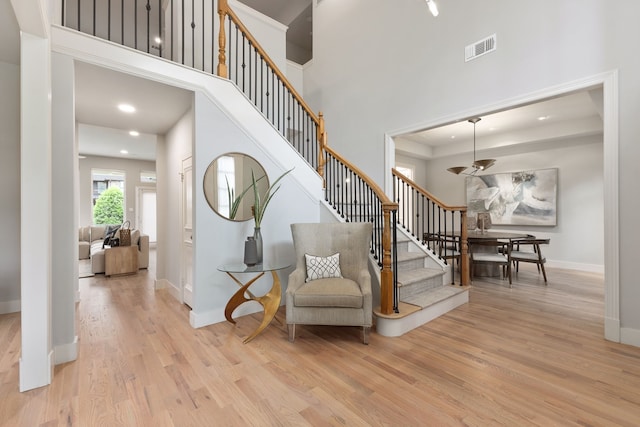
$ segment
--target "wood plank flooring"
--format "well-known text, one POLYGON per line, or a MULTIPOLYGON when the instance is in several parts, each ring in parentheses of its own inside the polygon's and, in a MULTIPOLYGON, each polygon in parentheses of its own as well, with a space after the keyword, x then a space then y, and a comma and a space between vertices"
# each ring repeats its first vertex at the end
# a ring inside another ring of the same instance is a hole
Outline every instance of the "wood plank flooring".
MULTIPOLYGON (((52 385, 24 393, 18 392, 18 362, 20 347, 20 314, 0 315, 0 426, 448 426, 640 426, 640 349, 603 340, 603 281, 601 275, 549 269, 549 286, 545 285, 533 266, 522 266, 511 290, 505 280, 474 280, 469 303, 399 338, 385 338, 372 332, 369 346, 362 345, 359 328, 298 327, 295 344, 288 343, 286 327, 275 322, 246 346, 242 341, 260 322, 259 314, 240 318, 236 327, 226 322, 199 329, 189 327, 188 308, 174 300, 165 290, 154 291, 152 273, 109 279, 101 275, 81 280, 81 302, 77 305, 79 360, 56 367, 52 385)), ((284 307, 277 316, 284 323, 284 307)))

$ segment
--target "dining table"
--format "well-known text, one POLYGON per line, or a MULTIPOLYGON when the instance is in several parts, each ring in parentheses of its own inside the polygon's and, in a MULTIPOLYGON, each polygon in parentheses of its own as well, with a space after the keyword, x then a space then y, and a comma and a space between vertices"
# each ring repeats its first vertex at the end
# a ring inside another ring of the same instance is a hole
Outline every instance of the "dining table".
MULTIPOLYGON (((497 250, 497 247, 482 246, 478 246, 474 250, 473 243, 474 241, 485 240, 511 240, 527 238, 531 238, 535 236, 521 232, 513 232, 498 230, 489 231, 487 230, 469 230, 467 233, 467 239, 469 251, 478 250, 497 250)), ((499 266, 485 265, 479 265, 475 266, 471 265, 470 275, 480 277, 498 277, 502 274, 499 266)), ((460 238, 460 232, 458 231, 452 234, 458 238, 460 238)))

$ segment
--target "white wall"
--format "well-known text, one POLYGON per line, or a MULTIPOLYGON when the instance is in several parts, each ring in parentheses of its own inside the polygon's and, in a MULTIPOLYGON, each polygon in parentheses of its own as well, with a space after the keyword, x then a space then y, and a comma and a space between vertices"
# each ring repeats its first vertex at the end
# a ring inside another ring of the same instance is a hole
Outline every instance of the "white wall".
MULTIPOLYGON (((640 331, 640 313, 636 309, 640 299, 640 287, 636 286, 635 243, 640 237, 640 230, 636 225, 640 199, 628 196, 636 192, 638 170, 640 122, 637 118, 637 102, 640 92, 640 59, 631 54, 640 35, 640 29, 635 22, 640 13, 640 3, 635 1, 577 0, 522 2, 449 0, 440 4, 440 14, 436 19, 430 15, 424 2, 412 0, 377 2, 375 8, 366 0, 341 1, 325 0, 314 11, 314 62, 305 75, 305 95, 314 108, 324 110, 330 144, 382 184, 384 175, 384 134, 430 122, 436 124, 445 118, 466 117, 507 101, 618 69, 618 83, 619 135, 619 241, 620 323, 623 329, 640 331), (467 63, 463 59, 464 47, 495 33, 498 41, 496 51, 467 63)), ((631 340, 640 343, 640 332, 631 340)))
MULTIPOLYGON (((253 235, 254 225, 253 220, 241 222, 226 220, 215 213, 206 202, 202 185, 205 172, 211 161, 229 151, 240 152, 250 155, 262 165, 272 183, 283 173, 289 169, 295 169, 280 181, 281 188, 271 201, 260 228, 264 243, 264 262, 284 262, 292 266, 279 272, 284 292, 295 259, 291 237, 290 224, 297 222, 313 222, 319 220, 319 202, 321 195, 321 184, 318 176, 302 159, 271 125, 255 111, 245 117, 242 125, 229 117, 213 99, 201 93, 196 93, 195 135, 194 204, 194 304, 191 320, 194 327, 224 321, 224 307, 238 287, 226 274, 217 270, 218 265, 243 262, 244 242, 247 236, 253 235), (311 183, 311 188, 306 188, 301 182, 311 183)), ((272 277, 268 274, 252 286, 252 290, 257 296, 266 293, 271 285, 272 277)), ((256 311, 260 306, 253 303, 244 305, 234 312, 234 317, 256 311)), ((240 275, 241 280, 249 280, 253 275, 240 275)))
POLYGON ((119 158, 95 156, 85 156, 87 157, 79 160, 79 189, 80 193, 79 202, 80 203, 79 222, 79 226, 89 225, 93 224, 92 188, 91 173, 92 168, 124 171, 126 175, 125 180, 125 219, 130 221, 133 228, 135 226, 136 212, 136 205, 135 201, 136 195, 136 187, 142 186, 149 187, 153 187, 153 183, 144 183, 140 181, 140 173, 143 171, 156 171, 156 166, 154 161, 149 161, 119 158))
POLYGON ((0 248, 0 314, 20 311, 20 186, 16 184, 20 179, 20 68, 16 65, 0 62, 0 128, 0 149, 1 153, 0 158, 0 217, 4 229, 2 234, 5 242, 0 248))
MULTIPOLYGON (((555 140, 549 144, 538 144, 528 148, 520 147, 519 152, 502 155, 490 155, 498 161, 486 174, 538 169, 558 168, 558 185, 557 226, 493 226, 493 230, 520 231, 551 239, 550 245, 543 250, 550 266, 602 272, 604 272, 604 219, 603 154, 602 135, 565 140, 555 140)), ((396 157, 396 162, 415 165, 417 174, 415 182, 444 202, 451 205, 466 205, 465 175, 457 175, 452 181, 445 170, 452 165, 469 163, 471 157, 467 154, 428 161, 400 155, 396 157)))
POLYGON ((167 133, 158 147, 157 172, 157 228, 158 232, 157 243, 157 279, 167 281, 169 286, 174 286, 175 292, 180 292, 182 233, 181 211, 182 205, 182 183, 181 178, 182 160, 192 156, 193 151, 194 127, 194 111, 192 107, 167 133))

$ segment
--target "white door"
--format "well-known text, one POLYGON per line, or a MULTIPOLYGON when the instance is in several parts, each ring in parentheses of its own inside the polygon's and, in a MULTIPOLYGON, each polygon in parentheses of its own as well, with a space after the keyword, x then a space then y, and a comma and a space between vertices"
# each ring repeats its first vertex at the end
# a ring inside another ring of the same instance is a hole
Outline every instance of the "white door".
POLYGON ((156 233, 156 190, 153 188, 138 187, 138 198, 137 202, 138 210, 138 215, 136 228, 137 228, 144 234, 149 235, 149 241, 152 245, 157 242, 156 233))
POLYGON ((193 179, 192 162, 192 157, 183 160, 182 169, 182 236, 181 265, 181 281, 183 292, 183 302, 191 307, 193 306, 193 271, 192 212, 193 179))

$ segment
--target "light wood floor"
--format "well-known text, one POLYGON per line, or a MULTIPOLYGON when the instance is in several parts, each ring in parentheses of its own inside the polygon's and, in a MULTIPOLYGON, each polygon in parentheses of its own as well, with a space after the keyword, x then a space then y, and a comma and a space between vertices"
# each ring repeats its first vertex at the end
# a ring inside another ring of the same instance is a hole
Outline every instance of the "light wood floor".
MULTIPOLYGON (((386 426, 572 426, 640 426, 640 348, 611 343, 603 340, 603 289, 602 276, 549 269, 550 286, 546 287, 535 271, 524 266, 510 290, 505 280, 475 281, 468 304, 400 338, 386 338, 373 333, 368 347, 361 343, 359 328, 298 327, 296 343, 289 344, 285 327, 275 322, 248 345, 241 342, 259 323, 259 314, 240 318, 236 327, 226 322, 195 330, 188 325, 188 310, 163 291, 154 291, 150 272, 124 279, 97 277, 81 279, 81 301, 78 306, 79 360, 56 367, 52 385, 24 393, 18 393, 19 314, 0 315, 0 423, 4 426, 297 426, 309 425, 386 426)), ((284 319, 284 309, 277 316, 284 319)))

